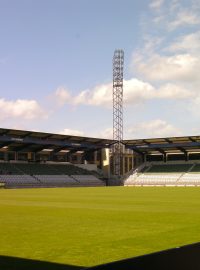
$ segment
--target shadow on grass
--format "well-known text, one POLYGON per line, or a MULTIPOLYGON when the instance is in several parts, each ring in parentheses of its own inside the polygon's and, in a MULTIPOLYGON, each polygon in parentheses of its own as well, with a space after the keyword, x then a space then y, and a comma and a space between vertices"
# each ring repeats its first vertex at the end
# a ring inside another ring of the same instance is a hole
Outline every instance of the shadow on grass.
POLYGON ((136 257, 114 262, 89 268, 89 270, 200 270, 200 243, 196 243, 194 244, 188 245, 176 248, 166 250, 154 253, 136 257))
POLYGON ((195 243, 188 245, 184 246, 170 249, 154 253, 131 258, 119 261, 112 262, 107 264, 95 266, 95 267, 88 268, 81 266, 77 266, 61 264, 20 258, 4 256, 0 256, 0 270, 79 270, 83 269, 94 270, 154 270, 200 270, 200 243, 195 243))
POLYGON ((77 270, 84 269, 84 267, 78 266, 68 265, 56 263, 54 263, 42 261, 27 259, 20 258, 14 257, 4 256, 0 256, 0 270, 77 270))

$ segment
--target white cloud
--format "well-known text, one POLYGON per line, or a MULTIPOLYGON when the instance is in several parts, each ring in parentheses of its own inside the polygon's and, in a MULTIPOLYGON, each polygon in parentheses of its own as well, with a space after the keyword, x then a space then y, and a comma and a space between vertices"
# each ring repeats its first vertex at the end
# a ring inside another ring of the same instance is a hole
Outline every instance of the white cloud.
POLYGON ((74 97, 74 103, 75 105, 82 104, 94 105, 97 106, 102 105, 106 107, 109 107, 111 103, 112 97, 112 84, 110 83, 106 84, 104 84, 96 86, 94 89, 90 90, 85 90, 81 92, 78 96, 74 97))
POLYGON ((41 107, 36 100, 26 100, 22 99, 14 100, 6 100, 3 98, 1 98, 0 101, 0 119, 3 120, 7 119, 16 118, 27 120, 29 120, 45 118, 47 117, 47 113, 41 107))
POLYGON ((135 67, 138 72, 143 75, 148 79, 153 81, 164 80, 164 81, 171 80, 188 81, 199 80, 199 76, 198 71, 200 68, 200 56, 194 55, 188 53, 182 54, 178 54, 171 56, 160 55, 155 53, 145 60, 142 56, 137 58, 137 62, 135 62, 135 67))
POLYGON ((174 11, 181 7, 181 2, 180 4, 181 0, 171 0, 170 3, 170 7, 169 8, 171 13, 172 13, 176 12, 174 11))
POLYGON ((199 54, 200 52, 200 31, 199 31, 184 35, 183 35, 180 37, 169 46, 166 50, 173 53, 180 52, 186 52, 195 53, 199 54))
POLYGON ((144 101, 150 99, 154 97, 154 93, 155 91, 154 87, 150 84, 142 81, 135 78, 132 79, 124 81, 124 103, 128 105, 135 105, 139 104, 144 101))
POLYGON ((197 0, 190 0, 187 4, 187 1, 175 0, 166 1, 158 0, 152 0, 149 6, 152 11, 154 11, 153 16, 151 19, 151 22, 156 24, 157 28, 160 29, 162 28, 166 32, 170 32, 178 30, 184 27, 185 28, 189 29, 200 24, 199 12, 200 8, 200 2, 197 0))
POLYGON ((96 137, 109 139, 113 139, 113 129, 111 128, 107 128, 105 129, 99 133, 95 135, 96 137))
POLYGON ((187 106, 188 112, 191 113, 192 113, 192 119, 196 118, 199 122, 200 113, 200 109, 199 111, 200 105, 200 93, 197 93, 197 94, 193 100, 191 101, 193 102, 189 102, 187 106))
POLYGON ((151 9, 156 10, 160 10, 160 9, 164 3, 165 0, 152 0, 149 6, 150 6, 151 9))
POLYGON ((84 136, 84 132, 83 131, 71 129, 66 128, 64 129, 63 130, 58 132, 59 134, 66 135, 80 136, 84 136))
POLYGON ((162 36, 156 37, 148 37, 148 40, 146 34, 144 38, 145 43, 144 47, 134 53, 132 58, 131 67, 134 73, 137 72, 147 80, 154 81, 173 81, 186 82, 193 83, 200 80, 199 74, 200 64, 200 31, 195 31, 188 34, 182 35, 177 38, 166 43, 162 36))
POLYGON ((176 13, 176 18, 174 20, 170 21, 168 26, 169 28, 169 30, 174 30, 178 28, 179 27, 187 26, 191 26, 200 24, 200 19, 198 15, 194 12, 189 10, 183 9, 177 14, 176 13))
POLYGON ((56 103, 60 106, 63 106, 65 103, 70 102, 71 98, 71 96, 69 92, 66 88, 62 87, 58 87, 52 96, 52 97, 56 103))
MULTIPOLYGON (((113 107, 112 106, 112 99, 113 87, 111 82, 107 84, 98 85, 90 90, 91 89, 81 91, 78 95, 74 96, 69 95, 67 90, 63 89, 58 93, 57 89, 54 96, 59 94, 61 98, 62 105, 69 103, 73 105, 84 105, 101 106, 109 108, 113 107), (63 96, 67 98, 66 99, 61 97, 63 96)), ((137 104, 144 100, 151 98, 154 94, 154 87, 148 83, 142 81, 135 78, 128 80, 124 80, 124 104, 137 104)))
POLYGON ((155 119, 147 122, 143 122, 136 125, 128 129, 128 134, 127 134, 129 138, 154 138, 158 137, 177 136, 181 136, 182 134, 181 130, 178 128, 163 120, 159 119, 155 119))
MULTIPOLYGON (((164 120, 159 119, 155 119, 153 120, 147 121, 136 124, 130 127, 131 126, 127 127, 126 128, 124 136, 124 139, 147 138, 165 137, 170 136, 179 136, 183 135, 181 130, 173 125, 164 120)), ((69 129, 65 129, 58 134, 61 134, 79 136, 90 136, 98 138, 102 138, 113 139, 113 129, 114 128, 110 127, 109 128, 105 128, 104 130, 98 132, 94 132, 91 134, 85 134, 84 132, 77 130, 69 129)))
POLYGON ((195 95, 196 94, 189 90, 179 85, 170 83, 168 83, 160 87, 157 93, 157 98, 170 99, 186 99, 193 98, 195 95))
MULTIPOLYGON (((151 84, 135 78, 128 80, 124 80, 124 95, 123 99, 124 101, 124 105, 130 105, 135 106, 145 102, 146 101, 154 99, 185 99, 193 97, 193 93, 192 93, 187 89, 176 84, 168 83, 163 85, 157 89, 151 84)), ((81 105, 100 106, 108 108, 112 108, 112 104, 113 100, 112 93, 113 89, 112 87, 112 83, 107 83, 109 84, 98 85, 94 88, 90 90, 84 90, 80 92, 77 96, 70 96, 70 98, 67 98, 67 103, 69 103, 76 106, 81 105)), ((65 89, 62 89, 62 92, 65 93, 65 89)), ((64 98, 62 104, 64 106, 64 98)))

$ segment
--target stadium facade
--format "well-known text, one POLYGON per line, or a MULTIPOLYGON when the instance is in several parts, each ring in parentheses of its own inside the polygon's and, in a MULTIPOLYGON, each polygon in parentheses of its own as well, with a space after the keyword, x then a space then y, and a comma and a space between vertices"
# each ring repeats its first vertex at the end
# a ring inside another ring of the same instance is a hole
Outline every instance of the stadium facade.
MULTIPOLYGON (((18 161, 41 162, 49 161, 62 162, 70 162, 76 164, 96 164, 101 169, 107 171, 104 167, 108 165, 112 166, 112 152, 110 151, 115 141, 110 139, 106 139, 86 137, 39 132, 21 130, 7 129, 0 129, 0 161, 18 161)), ((123 175, 140 164, 147 161, 163 161, 163 162, 180 160, 187 161, 200 159, 200 136, 186 136, 184 137, 152 138, 148 139, 123 140, 124 150, 124 157, 122 162, 124 166, 123 175)))

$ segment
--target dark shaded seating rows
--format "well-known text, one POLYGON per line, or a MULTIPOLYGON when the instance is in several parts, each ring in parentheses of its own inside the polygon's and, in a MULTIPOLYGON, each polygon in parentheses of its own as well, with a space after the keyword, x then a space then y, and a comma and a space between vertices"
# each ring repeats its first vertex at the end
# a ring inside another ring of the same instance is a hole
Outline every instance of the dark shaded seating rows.
POLYGON ((61 165, 53 164, 47 164, 27 163, 0 163, 0 175, 12 175, 10 174, 19 175, 24 175, 22 174, 31 175, 80 175, 92 175, 93 173, 89 171, 70 164, 61 165))
POLYGON ((197 164, 192 168, 191 173, 195 172, 194 173, 196 172, 199 173, 200 171, 200 164, 197 164))
POLYGON ((186 172, 191 168, 192 164, 169 164, 165 165, 154 165, 146 172, 149 173, 177 173, 186 172))

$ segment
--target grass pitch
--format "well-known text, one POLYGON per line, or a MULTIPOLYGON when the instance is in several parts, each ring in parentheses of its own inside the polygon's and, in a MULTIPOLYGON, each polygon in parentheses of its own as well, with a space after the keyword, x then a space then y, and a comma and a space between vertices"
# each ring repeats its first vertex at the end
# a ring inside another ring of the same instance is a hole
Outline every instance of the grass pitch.
POLYGON ((97 188, 77 188, 0 190, 0 254, 9 256, 61 263, 68 265, 83 266, 91 266, 161 250, 200 241, 200 188, 160 187, 99 187, 97 188))

